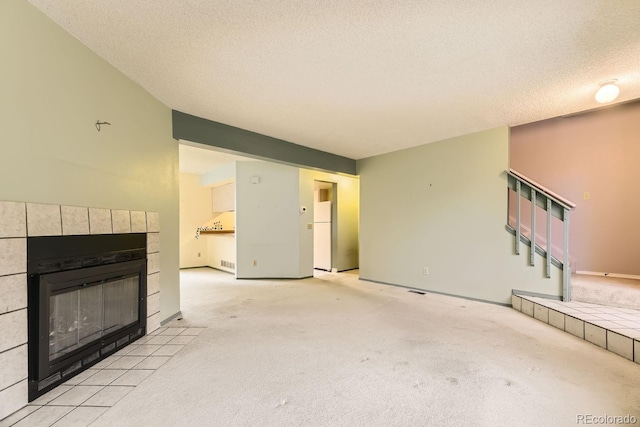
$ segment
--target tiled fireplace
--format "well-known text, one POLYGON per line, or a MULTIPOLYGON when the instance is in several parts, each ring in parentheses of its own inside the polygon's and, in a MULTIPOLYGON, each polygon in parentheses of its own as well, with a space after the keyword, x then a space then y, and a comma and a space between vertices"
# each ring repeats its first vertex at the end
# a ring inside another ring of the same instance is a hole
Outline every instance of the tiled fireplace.
MULTIPOLYGON (((33 350, 35 343, 29 341, 28 318, 28 293, 29 279, 27 262, 28 238, 49 236, 80 236, 58 240, 63 242, 76 240, 80 241, 91 240, 88 236, 109 235, 114 237, 97 238, 97 241, 111 242, 118 234, 126 241, 130 241, 135 237, 137 242, 146 242, 146 270, 143 265, 139 271, 146 271, 146 307, 140 307, 140 313, 146 313, 146 332, 152 332, 160 326, 159 257, 159 214, 154 212, 133 211, 0 201, 0 420, 28 403, 28 369, 29 347, 33 350)), ((126 281, 131 279, 125 279, 110 288, 122 287, 121 293, 126 291, 126 281)), ((65 272, 51 275, 55 280, 56 274, 64 276, 65 272)), ((145 264, 143 259, 137 264, 145 264)), ((31 242, 43 239, 30 239, 31 242)))

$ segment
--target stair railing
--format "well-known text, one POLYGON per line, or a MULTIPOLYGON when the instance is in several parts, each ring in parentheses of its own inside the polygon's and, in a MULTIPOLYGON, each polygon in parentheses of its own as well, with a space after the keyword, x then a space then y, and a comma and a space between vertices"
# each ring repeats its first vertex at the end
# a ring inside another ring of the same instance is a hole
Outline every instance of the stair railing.
POLYGON ((507 230, 516 236, 515 243, 515 254, 520 255, 521 242, 531 247, 529 265, 535 266, 535 254, 537 253, 545 258, 546 264, 545 272, 547 279, 551 277, 551 264, 562 269, 563 301, 570 301, 571 297, 570 292, 571 271, 569 253, 569 216, 571 210, 575 208, 575 204, 510 168, 507 172, 508 178, 508 188, 516 193, 516 208, 515 229, 509 225, 509 211, 507 215, 507 230), (551 226, 553 217, 560 219, 563 224, 563 242, 562 261, 558 260, 551 255, 552 241, 551 226), (546 251, 536 244, 536 207, 542 208, 546 213, 546 251), (522 233, 521 210, 521 198, 531 201, 531 224, 530 239, 522 233))

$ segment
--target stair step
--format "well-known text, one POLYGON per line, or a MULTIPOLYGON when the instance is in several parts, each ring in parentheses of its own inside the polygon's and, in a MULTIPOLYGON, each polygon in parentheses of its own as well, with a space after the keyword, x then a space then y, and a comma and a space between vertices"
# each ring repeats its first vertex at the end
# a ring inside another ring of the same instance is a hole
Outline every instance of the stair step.
POLYGON ((618 278, 607 276, 600 276, 580 274, 573 274, 571 278, 571 297, 572 301, 583 302, 608 306, 640 310, 640 280, 618 278))
POLYGON ((512 294, 512 307, 520 312, 601 347, 627 359, 640 364, 640 310, 573 301, 567 302, 523 295, 512 294))

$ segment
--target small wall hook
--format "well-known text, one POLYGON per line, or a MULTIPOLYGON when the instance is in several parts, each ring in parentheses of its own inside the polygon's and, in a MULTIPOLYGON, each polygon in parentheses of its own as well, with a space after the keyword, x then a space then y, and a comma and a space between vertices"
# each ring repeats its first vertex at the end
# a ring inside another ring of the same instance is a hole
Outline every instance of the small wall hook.
POLYGON ((112 125, 108 122, 102 122, 98 120, 97 121, 95 125, 97 130, 97 131, 101 131, 101 125, 112 125))

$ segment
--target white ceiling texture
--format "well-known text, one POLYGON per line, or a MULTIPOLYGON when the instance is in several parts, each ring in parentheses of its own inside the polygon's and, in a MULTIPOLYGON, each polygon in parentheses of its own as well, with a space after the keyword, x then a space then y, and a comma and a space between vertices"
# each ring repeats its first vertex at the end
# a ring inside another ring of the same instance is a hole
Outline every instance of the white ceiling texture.
POLYGON ((496 0, 481 2, 462 0, 182 0, 29 0, 40 10, 172 109, 343 156, 358 159, 499 126, 517 125, 595 108, 594 94, 602 81, 616 77, 622 93, 616 103, 640 98, 640 0, 496 0))

